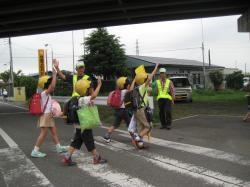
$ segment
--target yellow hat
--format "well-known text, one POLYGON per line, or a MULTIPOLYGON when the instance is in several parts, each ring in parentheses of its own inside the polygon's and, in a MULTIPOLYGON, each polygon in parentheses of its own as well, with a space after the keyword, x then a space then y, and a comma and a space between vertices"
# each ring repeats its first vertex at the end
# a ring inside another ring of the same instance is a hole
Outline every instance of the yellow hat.
POLYGON ((38 88, 44 89, 44 87, 47 82, 50 78, 51 77, 46 75, 41 77, 40 77, 38 81, 38 88))
POLYGON ((142 73, 146 73, 144 66, 145 65, 141 65, 139 66, 135 69, 135 73, 136 75, 142 73))
POLYGON ((121 77, 117 79, 116 84, 117 85, 119 89, 124 89, 124 86, 126 82, 127 77, 121 77))
POLYGON ((75 91, 81 96, 85 96, 87 91, 87 90, 90 86, 91 81, 87 80, 86 80, 80 79, 82 80, 78 80, 75 85, 75 91))
POLYGON ((143 73, 136 74, 135 79, 135 81, 137 85, 142 85, 146 80, 148 76, 149 75, 145 72, 143 73))

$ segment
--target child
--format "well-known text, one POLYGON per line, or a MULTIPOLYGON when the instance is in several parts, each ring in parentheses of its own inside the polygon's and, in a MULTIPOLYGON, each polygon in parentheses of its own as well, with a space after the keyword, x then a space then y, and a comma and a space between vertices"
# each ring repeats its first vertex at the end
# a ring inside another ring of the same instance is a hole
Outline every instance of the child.
MULTIPOLYGON (((38 126, 40 129, 40 134, 37 140, 34 148, 31 153, 31 156, 39 158, 47 156, 46 155, 46 154, 39 151, 39 150, 45 139, 49 130, 50 130, 52 137, 54 143, 55 143, 56 147, 56 151, 59 153, 66 152, 68 147, 69 146, 61 146, 58 138, 57 129, 55 125, 55 122, 53 118, 52 111, 52 101, 50 93, 54 90, 56 83, 56 78, 57 74, 55 70, 53 70, 53 73, 52 77, 46 76, 44 76, 40 78, 38 83, 38 87, 43 90, 41 94, 41 103, 43 110, 44 108, 44 113, 40 116, 38 122, 38 126)), ((56 63, 56 60, 53 60, 53 63, 56 63)))
POLYGON ((113 124, 108 130, 104 137, 104 139, 108 144, 111 140, 111 135, 114 130, 120 126, 122 120, 123 120, 127 123, 126 124, 128 128, 131 119, 129 115, 129 110, 125 108, 124 101, 124 97, 126 93, 129 89, 130 85, 130 82, 127 77, 121 77, 116 81, 117 88, 121 90, 121 103, 122 103, 120 108, 115 108, 114 111, 115 120, 113 124))
MULTIPOLYGON (((75 128, 75 134, 68 151, 64 156, 62 161, 64 164, 69 166, 76 165, 76 163, 72 161, 72 155, 75 151, 76 149, 80 149, 83 143, 84 143, 88 151, 92 153, 93 155, 93 164, 102 164, 107 162, 107 160, 102 158, 101 157, 98 153, 95 147, 94 139, 92 129, 86 129, 82 131, 78 122, 73 124, 75 128)), ((81 106, 93 104, 93 101, 97 96, 100 90, 102 83, 100 78, 98 78, 98 84, 96 88, 93 93, 89 96, 89 90, 91 81, 82 79, 77 81, 76 85, 75 86, 75 90, 80 96, 78 99, 78 107, 83 107, 81 106)))
POLYGON ((157 63, 152 73, 148 76, 149 75, 145 72, 146 71, 137 73, 131 85, 130 90, 133 90, 135 86, 135 82, 137 84, 140 96, 142 101, 139 105, 134 113, 134 116, 137 124, 138 123, 141 127, 141 129, 139 133, 140 139, 141 140, 137 142, 138 148, 145 148, 144 142, 143 141, 143 137, 149 133, 150 133, 151 129, 152 128, 150 123, 149 123, 145 114, 145 110, 147 105, 148 105, 148 96, 147 91, 149 84, 153 77, 156 73, 158 68, 158 64, 157 63))

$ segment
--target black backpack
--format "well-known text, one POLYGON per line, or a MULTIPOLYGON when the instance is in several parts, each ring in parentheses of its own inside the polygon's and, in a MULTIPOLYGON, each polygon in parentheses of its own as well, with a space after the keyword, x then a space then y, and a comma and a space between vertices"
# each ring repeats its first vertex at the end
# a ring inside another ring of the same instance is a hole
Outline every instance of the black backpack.
POLYGON ((124 98, 124 102, 125 108, 137 110, 141 105, 144 102, 143 99, 145 97, 146 93, 146 91, 143 96, 141 96, 139 91, 139 87, 134 88, 132 91, 128 91, 125 95, 124 98))
POLYGON ((66 122, 69 124, 75 123, 79 123, 78 115, 77 114, 77 110, 79 109, 78 104, 78 97, 72 97, 69 101, 65 103, 64 108, 64 115, 68 116, 67 117, 66 122))

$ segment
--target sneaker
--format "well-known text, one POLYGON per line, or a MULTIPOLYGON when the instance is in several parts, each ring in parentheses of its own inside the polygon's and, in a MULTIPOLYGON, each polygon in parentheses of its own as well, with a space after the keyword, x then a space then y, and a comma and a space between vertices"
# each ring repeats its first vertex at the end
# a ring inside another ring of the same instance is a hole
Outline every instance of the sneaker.
POLYGON ((106 143, 110 143, 111 141, 110 135, 108 134, 107 134, 103 137, 106 143))
POLYGON ((96 164, 94 165, 99 164, 103 164, 107 163, 107 160, 102 158, 100 157, 102 156, 98 156, 98 158, 94 157, 93 160, 93 164, 96 164))
POLYGON ((64 155, 62 161, 64 165, 69 166, 73 166, 77 164, 77 163, 72 161, 71 157, 66 157, 68 156, 64 155))
POLYGON ((31 153, 31 157, 40 158, 42 158, 46 156, 46 154, 39 151, 33 150, 31 153))
POLYGON ((70 146, 61 146, 56 148, 57 153, 63 153, 68 151, 69 147, 70 146))

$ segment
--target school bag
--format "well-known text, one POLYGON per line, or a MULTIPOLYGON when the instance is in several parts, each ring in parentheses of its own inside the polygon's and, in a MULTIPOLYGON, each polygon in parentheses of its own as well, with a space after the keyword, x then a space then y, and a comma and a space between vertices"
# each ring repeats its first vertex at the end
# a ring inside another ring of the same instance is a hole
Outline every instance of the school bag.
POLYGON ((107 103, 109 107, 110 106, 114 108, 120 108, 122 104, 121 99, 121 90, 119 89, 117 89, 111 92, 110 93, 108 97, 107 103))
POLYGON ((42 110, 41 99, 41 95, 40 93, 36 93, 34 94, 33 94, 30 100, 29 106, 29 110, 30 114, 35 115, 42 115, 44 112, 47 106, 49 98, 49 95, 48 97, 45 104, 44 108, 42 110))
POLYGON ((73 97, 68 101, 64 104, 64 115, 67 116, 66 121, 67 124, 79 123, 78 115, 77 114, 77 110, 79 109, 78 104, 78 97, 76 96, 74 97, 73 97))
POLYGON ((98 111, 97 106, 93 105, 94 106, 84 106, 80 108, 77 112, 79 120, 81 131, 84 131, 86 129, 92 129, 100 126, 101 123, 98 111))
POLYGON ((139 92, 139 87, 137 87, 135 88, 131 91, 129 91, 125 94, 124 98, 124 102, 125 108, 137 110, 142 104, 144 102, 143 99, 145 97, 146 93, 146 91, 142 97, 139 92))

